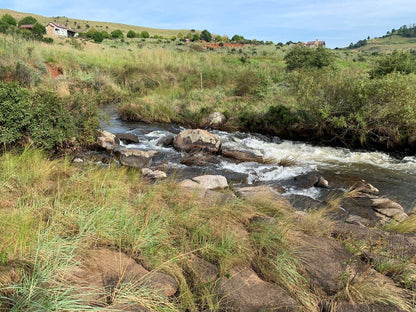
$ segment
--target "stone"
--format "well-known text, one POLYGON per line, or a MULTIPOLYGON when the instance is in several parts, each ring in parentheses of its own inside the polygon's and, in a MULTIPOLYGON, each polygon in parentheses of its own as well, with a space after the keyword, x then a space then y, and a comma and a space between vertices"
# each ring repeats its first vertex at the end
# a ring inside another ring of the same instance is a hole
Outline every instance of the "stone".
POLYGON ((192 178, 192 180, 198 183, 198 187, 203 189, 212 190, 221 189, 225 189, 229 187, 227 180, 224 176, 218 175, 203 175, 205 176, 200 176, 192 178))
POLYGON ((189 276, 191 276, 191 280, 195 286, 199 284, 204 284, 212 282, 217 278, 219 272, 217 267, 213 264, 198 257, 194 255, 191 255, 189 260, 185 264, 185 269, 189 276))
POLYGON ((120 152, 120 163, 125 166, 139 168, 144 168, 149 167, 152 163, 152 156, 147 152, 135 149, 126 149, 121 151, 120 152))
POLYGON ((221 152, 222 156, 234 159, 238 161, 239 162, 252 162, 263 163, 267 162, 262 156, 250 151, 237 150, 225 147, 224 146, 221 150, 221 152))
POLYGON ((167 147, 172 145, 174 140, 174 135, 169 134, 161 138, 157 141, 156 145, 160 146, 167 147))
POLYGON ((159 180, 159 179, 163 179, 167 178, 167 174, 165 172, 158 170, 154 170, 147 168, 142 168, 141 171, 143 175, 143 176, 148 177, 152 179, 159 180))
POLYGON ((366 181, 362 179, 358 180, 360 181, 357 181, 352 185, 351 190, 362 193, 373 195, 377 195, 379 194, 379 190, 375 187, 366 181))
POLYGON ((399 222, 403 221, 408 218, 408 216, 404 211, 403 207, 399 204, 387 198, 374 198, 376 199, 372 199, 372 209, 385 216, 399 222))
POLYGON ((356 215, 349 215, 345 221, 347 223, 357 225, 361 227, 366 227, 370 225, 371 224, 370 220, 366 219, 356 215))
POLYGON ((307 174, 301 175, 294 178, 294 179, 297 183, 298 188, 308 188, 313 187, 328 188, 329 184, 327 180, 320 175, 316 173, 309 173, 307 174))
POLYGON ((232 269, 230 278, 223 277, 219 279, 217 289, 220 299, 219 303, 222 308, 227 311, 253 312, 262 311, 274 311, 278 312, 289 311, 296 311, 297 305, 296 301, 292 298, 278 285, 261 280, 257 274, 251 268, 242 268, 240 269, 232 269))
POLYGON ((218 164, 221 162, 220 161, 215 155, 203 153, 196 153, 192 154, 187 154, 181 158, 180 163, 189 166, 207 166, 211 164, 218 164))
POLYGON ((114 135, 120 140, 127 144, 130 144, 139 143, 140 141, 138 136, 134 134, 130 133, 115 133, 114 135))
POLYGON ((221 142, 219 136, 210 133, 204 130, 198 129, 194 129, 192 130, 185 130, 179 133, 177 137, 174 140, 174 146, 177 150, 182 151, 188 152, 193 151, 202 151, 212 153, 216 153, 220 150, 221 142))
POLYGON ((115 135, 109 132, 104 130, 100 130, 97 138, 97 142, 98 146, 105 149, 109 151, 112 151, 116 145, 117 146, 119 144, 119 140, 117 139, 115 135))
POLYGON ((82 163, 85 161, 83 159, 79 157, 75 157, 72 162, 77 164, 82 163))
POLYGON ((178 284, 174 278, 166 274, 155 271, 149 271, 122 252, 119 252, 104 248, 100 249, 90 250, 83 258, 78 261, 82 264, 77 269, 73 270, 68 278, 76 289, 83 289, 80 298, 84 301, 97 304, 101 302, 105 303, 106 297, 110 295, 113 288, 122 283, 133 283, 137 285, 146 287, 156 292, 160 295, 168 297, 172 296, 178 291, 178 284), (88 293, 88 296, 83 295, 88 293))
POLYGON ((218 112, 213 112, 203 118, 203 123, 204 127, 210 127, 216 129, 217 129, 221 126, 226 122, 226 118, 222 113, 218 112))

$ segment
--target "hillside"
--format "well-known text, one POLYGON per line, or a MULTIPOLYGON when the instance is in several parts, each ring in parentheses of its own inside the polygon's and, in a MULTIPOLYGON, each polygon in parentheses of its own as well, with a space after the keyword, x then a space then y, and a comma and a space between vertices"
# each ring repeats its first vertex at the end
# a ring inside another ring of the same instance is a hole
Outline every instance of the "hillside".
POLYGON ((89 28, 93 27, 99 31, 104 30, 108 32, 111 32, 119 28, 123 33, 127 33, 130 29, 136 32, 148 31, 150 35, 161 35, 167 37, 172 36, 176 36, 180 31, 184 34, 189 33, 191 30, 183 29, 175 30, 151 28, 139 26, 134 26, 130 25, 106 22, 84 20, 69 18, 64 16, 48 17, 30 13, 26 13, 5 9, 0 9, 0 17, 4 14, 9 14, 13 16, 17 21, 27 16, 32 16, 36 18, 41 24, 45 25, 50 22, 54 22, 65 25, 79 32, 86 32, 89 28))
POLYGON ((380 38, 376 38, 368 40, 366 45, 359 48, 352 50, 358 51, 373 52, 377 52, 381 53, 386 52, 391 52, 394 50, 407 50, 416 49, 416 38, 408 38, 397 35, 392 35, 392 36, 380 38))

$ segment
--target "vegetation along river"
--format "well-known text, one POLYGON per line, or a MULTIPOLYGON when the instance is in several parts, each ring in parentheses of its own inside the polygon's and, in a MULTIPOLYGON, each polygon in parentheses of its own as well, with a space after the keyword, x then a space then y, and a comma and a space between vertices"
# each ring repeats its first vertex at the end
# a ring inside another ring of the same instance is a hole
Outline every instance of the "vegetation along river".
POLYGON ((159 156, 155 158, 154 164, 167 164, 180 175, 190 175, 199 173, 222 174, 230 178, 241 176, 246 177, 246 184, 271 184, 281 186, 284 194, 289 195, 293 194, 310 197, 316 200, 322 200, 329 194, 329 190, 316 187, 306 188, 299 188, 293 181, 296 176, 314 172, 318 173, 328 180, 332 186, 339 185, 338 191, 344 191, 342 182, 351 179, 364 179, 380 190, 380 194, 398 202, 408 211, 416 206, 416 157, 410 156, 398 159, 382 152, 354 151, 344 148, 340 148, 317 146, 301 142, 296 142, 274 138, 268 138, 261 135, 237 132, 209 131, 220 136, 223 147, 253 152, 262 157, 273 161, 266 164, 251 162, 238 163, 218 155, 216 162, 210 162, 204 167, 184 165, 181 161, 181 153, 175 150, 172 146, 164 147, 156 144, 161 138, 179 133, 183 128, 173 124, 127 122, 120 119, 112 106, 104 107, 104 113, 108 116, 107 121, 102 123, 102 128, 113 133, 132 133, 139 137, 140 143, 125 145, 129 148, 138 148, 146 151, 151 150, 157 151, 159 156), (288 161, 290 165, 279 165, 288 161))

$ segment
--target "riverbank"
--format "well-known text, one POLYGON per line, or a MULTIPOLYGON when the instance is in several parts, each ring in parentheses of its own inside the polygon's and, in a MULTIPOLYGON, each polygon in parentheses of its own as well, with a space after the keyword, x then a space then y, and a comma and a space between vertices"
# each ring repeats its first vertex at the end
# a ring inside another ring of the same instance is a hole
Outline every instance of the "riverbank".
POLYGON ((202 310, 219 311, 230 309, 245 311, 272 309, 281 311, 359 311, 364 305, 375 311, 412 311, 414 304, 411 299, 415 288, 413 257, 416 251, 415 234, 397 234, 333 222, 325 217, 326 209, 298 213, 286 199, 267 188, 234 189, 222 183, 220 192, 215 185, 201 197, 197 191, 188 191, 170 180, 151 183, 135 169, 70 164, 70 159, 48 160, 42 151, 28 149, 22 153, 8 152, 1 157, 2 182, 0 186, 2 251, 0 307, 5 310, 14 309, 50 308, 67 310, 148 311, 198 311, 202 310))

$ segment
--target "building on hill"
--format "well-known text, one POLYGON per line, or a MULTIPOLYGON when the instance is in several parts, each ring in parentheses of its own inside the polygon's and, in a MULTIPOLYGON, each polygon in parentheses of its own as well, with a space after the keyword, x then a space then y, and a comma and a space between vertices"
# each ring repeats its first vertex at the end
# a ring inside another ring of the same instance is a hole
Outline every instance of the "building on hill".
POLYGON ((306 47, 315 48, 321 47, 325 48, 326 46, 326 45, 325 41, 320 41, 317 39, 314 41, 310 41, 306 43, 306 47))
POLYGON ((74 30, 73 30, 66 26, 57 23, 51 22, 46 26, 47 35, 51 36, 52 37, 78 37, 78 33, 74 30))

